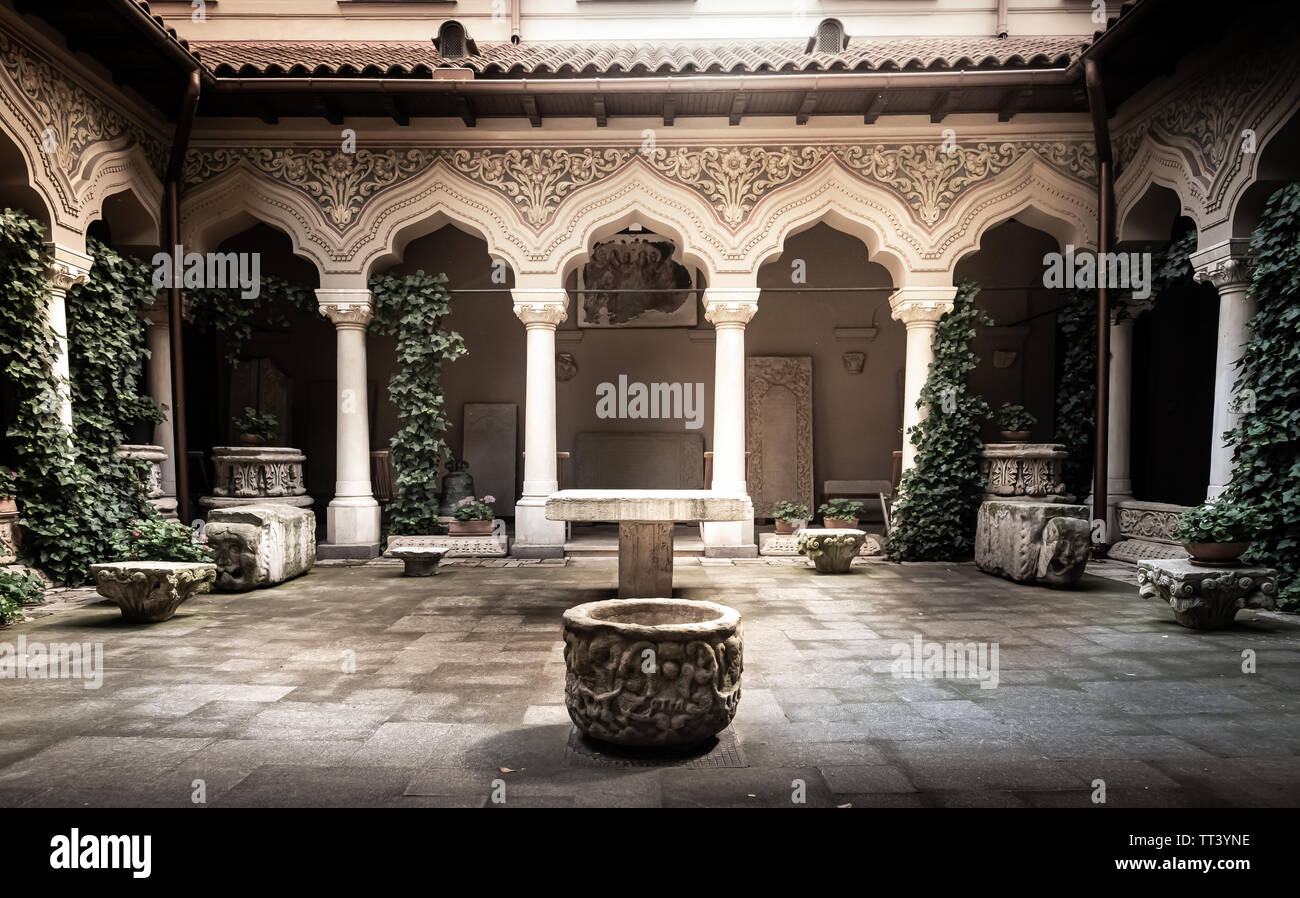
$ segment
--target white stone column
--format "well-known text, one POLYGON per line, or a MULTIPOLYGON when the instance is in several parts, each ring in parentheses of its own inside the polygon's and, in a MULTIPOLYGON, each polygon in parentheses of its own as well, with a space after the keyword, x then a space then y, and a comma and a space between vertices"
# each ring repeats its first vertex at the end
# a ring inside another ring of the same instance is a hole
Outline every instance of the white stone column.
POLYGON ((58 416, 65 427, 71 432, 72 416, 68 334, 66 306, 66 292, 74 286, 86 284, 94 260, 83 253, 62 244, 50 243, 46 245, 51 257, 50 270, 50 293, 46 308, 48 325, 55 335, 57 346, 57 353, 54 363, 54 372, 58 397, 58 416))
POLYGON ((890 299, 892 317, 904 323, 906 330, 906 351, 904 385, 904 409, 902 443, 902 466, 904 471, 914 466, 916 459, 916 448, 911 442, 909 434, 912 428, 923 420, 929 410, 916 407, 933 358, 933 340, 937 323, 942 316, 952 309, 957 288, 952 286, 904 288, 895 292, 890 299))
POLYGON ((563 289, 515 288, 512 292, 514 313, 527 328, 526 347, 525 444, 523 494, 515 506, 515 542, 511 553, 523 557, 563 557, 566 529, 563 521, 547 521, 545 514, 545 498, 558 490, 556 418, 555 347, 556 327, 567 318, 567 292, 563 289))
MULTIPOLYGON (((704 292, 705 318, 715 326, 715 373, 712 490, 735 495, 747 495, 746 438, 745 328, 758 309, 759 287, 710 287, 704 292)), ((706 557, 753 557, 757 555, 751 506, 749 517, 744 522, 706 523, 702 525, 706 557)))
MULTIPOLYGON (((150 354, 146 368, 146 382, 148 393, 157 403, 164 416, 163 421, 155 425, 152 442, 165 450, 167 457, 160 462, 162 490, 165 498, 174 503, 177 497, 175 443, 172 421, 172 382, 167 300, 166 294, 160 294, 154 304, 145 310, 146 344, 150 354)), ((176 508, 170 504, 172 517, 176 508)))
POLYGON ((1239 375, 1236 365, 1249 338, 1248 323, 1257 310, 1257 303, 1246 298, 1250 277, 1247 255, 1248 240, 1233 239, 1190 255, 1197 282, 1214 284, 1220 295, 1210 470, 1207 498, 1213 499, 1222 493, 1230 481, 1233 468, 1232 449, 1222 436, 1235 426, 1239 416, 1235 409, 1234 385, 1239 375))
POLYGON ((370 291, 365 289, 317 289, 319 310, 335 324, 337 337, 336 479, 335 494, 327 509, 327 540, 317 548, 321 558, 372 558, 379 554, 381 509, 373 496, 370 472, 366 329, 373 316, 370 291))
POLYGON ((1132 302, 1111 307, 1109 377, 1107 477, 1108 534, 1112 543, 1119 537, 1117 503, 1134 499, 1131 478, 1131 444, 1133 333, 1136 317, 1151 307, 1149 303, 1132 302))

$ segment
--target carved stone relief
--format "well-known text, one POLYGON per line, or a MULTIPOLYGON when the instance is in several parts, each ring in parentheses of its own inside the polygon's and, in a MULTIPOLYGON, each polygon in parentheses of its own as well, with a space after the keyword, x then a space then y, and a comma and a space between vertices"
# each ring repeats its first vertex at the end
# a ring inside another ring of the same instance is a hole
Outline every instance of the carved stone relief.
POLYGON ((747 484, 757 517, 772 517, 777 502, 783 499, 812 507, 814 502, 812 407, 812 357, 751 357, 746 359, 746 410, 747 484))

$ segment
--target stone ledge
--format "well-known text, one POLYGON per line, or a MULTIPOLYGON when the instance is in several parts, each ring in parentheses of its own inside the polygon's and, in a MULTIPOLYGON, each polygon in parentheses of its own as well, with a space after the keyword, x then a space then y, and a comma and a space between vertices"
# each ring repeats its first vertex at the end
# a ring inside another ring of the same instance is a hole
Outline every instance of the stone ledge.
POLYGON ((504 535, 489 534, 480 536, 422 535, 398 535, 389 538, 387 557, 392 557, 391 553, 393 549, 407 547, 436 547, 448 549, 446 558, 465 557, 503 557, 509 553, 509 539, 504 535))

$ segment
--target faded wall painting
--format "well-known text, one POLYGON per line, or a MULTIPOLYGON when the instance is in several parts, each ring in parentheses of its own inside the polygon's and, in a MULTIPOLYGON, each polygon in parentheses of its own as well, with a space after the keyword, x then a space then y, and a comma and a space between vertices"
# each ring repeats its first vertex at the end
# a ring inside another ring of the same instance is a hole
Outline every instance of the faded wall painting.
POLYGON ((580 327, 593 328, 696 326, 697 320, 697 302, 690 271, 672 259, 674 249, 672 241, 648 233, 644 234, 620 234, 594 246, 589 260, 580 271, 579 284, 578 323, 580 327))

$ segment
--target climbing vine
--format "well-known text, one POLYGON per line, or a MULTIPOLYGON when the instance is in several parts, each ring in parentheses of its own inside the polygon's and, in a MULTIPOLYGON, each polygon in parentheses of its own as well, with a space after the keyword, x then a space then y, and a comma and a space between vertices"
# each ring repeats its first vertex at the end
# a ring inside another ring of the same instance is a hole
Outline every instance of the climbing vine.
POLYGON ((978 326, 992 326, 993 320, 973 302, 980 288, 970 282, 960 285, 952 309, 939 320, 933 339, 933 359, 917 405, 928 407, 928 415, 908 433, 917 451, 916 465, 904 473, 894 511, 894 525, 886 543, 886 554, 898 561, 961 560, 973 554, 976 518, 986 482, 980 470, 981 426, 991 415, 987 402, 968 388, 967 376, 979 363, 971 348, 978 326))
POLYGON ((1250 322, 1250 336, 1239 364, 1240 375, 1235 385, 1238 423, 1225 437, 1234 448, 1235 465, 1230 483, 1220 500, 1254 507, 1263 523, 1246 559, 1278 569, 1281 608, 1300 607, 1300 184, 1293 183, 1276 191, 1268 201, 1263 218, 1251 237, 1250 251, 1255 260, 1249 292, 1259 309, 1250 322))
POLYGON ((1096 293, 1071 289, 1057 315, 1058 345, 1063 347, 1061 371, 1057 386, 1055 415, 1056 429, 1055 441, 1064 445, 1067 454, 1061 466, 1066 491, 1080 501, 1089 493, 1092 479, 1096 413, 1096 293))
POLYGON ((396 353, 400 366, 389 381, 389 394, 397 408, 400 427, 390 442, 397 494, 391 508, 391 530, 396 533, 437 533, 437 484, 439 467, 449 453, 445 436, 451 426, 439 380, 444 362, 456 359, 467 352, 461 334, 442 328, 442 319, 451 310, 445 275, 432 276, 419 271, 406 277, 378 276, 370 280, 374 308, 373 333, 398 335, 396 353))
POLYGON ((186 315, 196 328, 214 333, 220 339, 224 357, 232 367, 238 365, 254 330, 254 325, 277 328, 289 326, 287 310, 294 309, 319 317, 316 297, 312 288, 272 275, 261 275, 258 297, 241 298, 239 288, 189 288, 185 290, 186 315))
POLYGON ((73 417, 71 434, 64 429, 59 417, 59 393, 54 368, 59 346, 44 314, 49 288, 49 260, 43 241, 44 227, 26 214, 7 209, 0 213, 0 281, 6 285, 7 301, 0 305, 0 360, 14 392, 16 405, 6 436, 23 529, 22 559, 71 586, 87 581, 91 564, 106 556, 109 531, 130 519, 155 515, 146 497, 142 464, 118 458, 116 448, 138 423, 160 420, 158 408, 138 394, 139 372, 147 355, 139 311, 155 296, 145 264, 121 256, 105 245, 91 239, 87 247, 94 258, 94 276, 88 284, 71 289, 66 296, 73 417))

